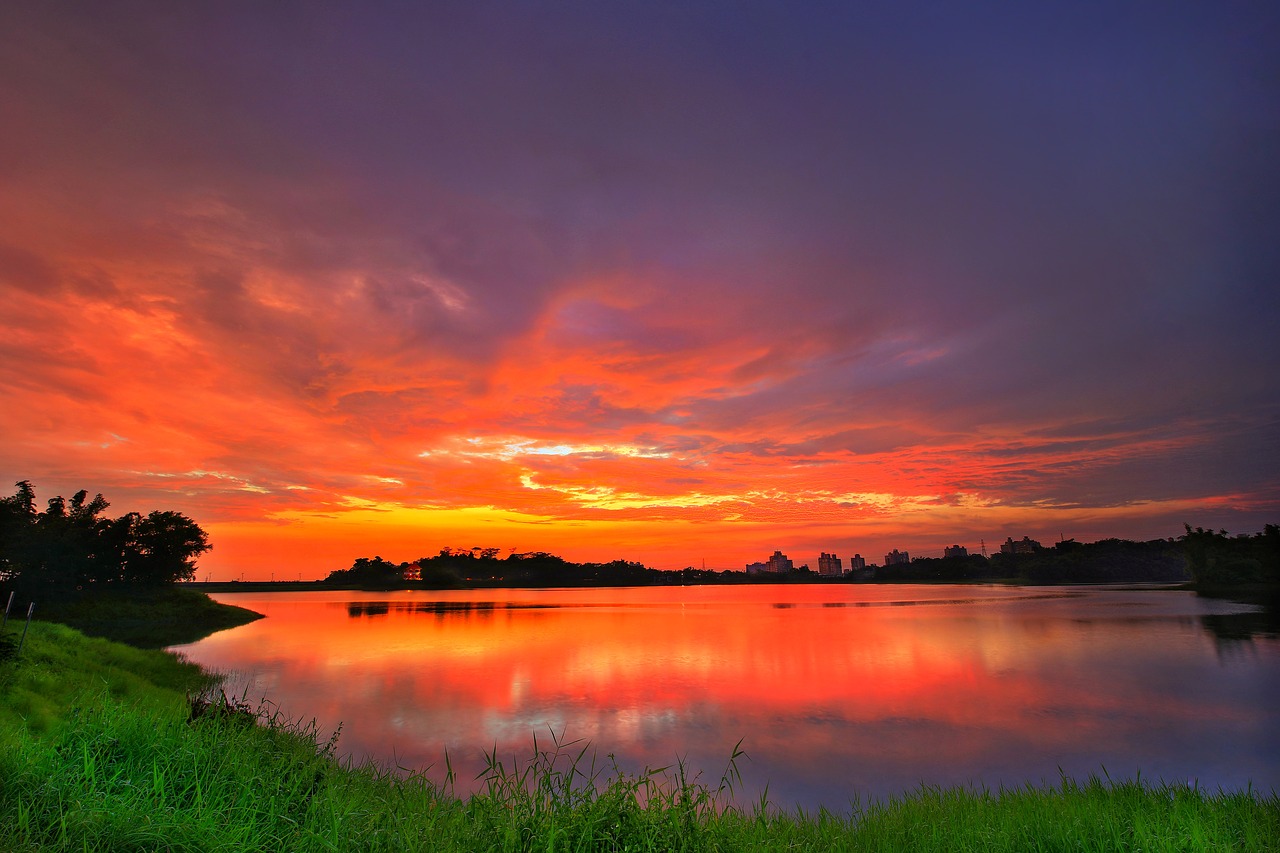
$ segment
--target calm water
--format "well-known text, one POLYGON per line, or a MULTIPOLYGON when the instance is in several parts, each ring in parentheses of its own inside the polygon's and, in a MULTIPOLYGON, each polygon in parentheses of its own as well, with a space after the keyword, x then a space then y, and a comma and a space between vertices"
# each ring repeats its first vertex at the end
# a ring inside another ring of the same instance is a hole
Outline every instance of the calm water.
POLYGON ((1092 775, 1197 782, 1203 787, 1280 789, 1280 642, 1273 629, 1251 630, 1249 607, 1167 590, 842 585, 364 593, 224 593, 213 597, 267 614, 267 618, 178 649, 200 664, 237 675, 252 699, 266 695, 292 717, 315 718, 327 732, 341 722, 340 751, 442 776, 446 749, 463 790, 482 765, 482 751, 494 748, 507 760, 529 756, 535 735, 585 739, 632 771, 681 759, 714 785, 739 738, 750 760, 740 762, 747 802, 757 799, 766 782, 772 804, 845 809, 854 796, 886 796, 928 784, 1017 785, 1092 775))

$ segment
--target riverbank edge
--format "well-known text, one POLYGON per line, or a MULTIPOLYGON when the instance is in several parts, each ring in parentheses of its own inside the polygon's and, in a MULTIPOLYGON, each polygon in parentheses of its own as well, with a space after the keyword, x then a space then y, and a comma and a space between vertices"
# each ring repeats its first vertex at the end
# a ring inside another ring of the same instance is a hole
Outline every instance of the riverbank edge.
POLYGON ((926 788, 883 803, 853 804, 847 813, 802 813, 733 803, 734 757, 716 789, 688 780, 682 767, 637 778, 623 775, 584 777, 574 761, 579 745, 535 755, 527 765, 506 769, 496 760, 484 792, 464 799, 417 776, 339 760, 334 742, 318 743, 314 728, 256 713, 258 725, 246 725, 243 713, 208 714, 193 724, 190 693, 214 686, 217 678, 171 652, 136 649, 47 622, 34 623, 21 657, 0 664, 0 751, 0 825, 11 827, 14 850, 121 849, 162 845, 174 849, 548 850, 553 849, 723 850, 1186 849, 1263 850, 1280 848, 1280 801, 1275 792, 1207 792, 1183 785, 1064 779, 1058 788, 990 791, 926 788))
POLYGON ((240 626, 264 618, 264 614, 245 608, 215 601, 204 592, 181 585, 131 589, 87 594, 68 594, 35 602, 34 616, 36 620, 67 625, 89 636, 111 640, 138 648, 155 649, 192 643, 218 631, 240 626))

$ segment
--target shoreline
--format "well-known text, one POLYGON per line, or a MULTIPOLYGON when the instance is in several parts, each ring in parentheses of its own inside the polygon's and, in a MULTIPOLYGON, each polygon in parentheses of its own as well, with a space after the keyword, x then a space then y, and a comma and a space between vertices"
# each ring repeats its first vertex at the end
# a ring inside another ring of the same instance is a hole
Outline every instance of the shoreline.
MULTIPOLYGON (((468 583, 446 586, 411 583, 400 585, 363 585, 323 581, 195 581, 179 584, 180 588, 206 593, 227 592, 347 591, 378 592, 422 591, 429 592, 476 591, 495 589, 628 589, 679 587, 755 586, 847 586, 851 587, 902 586, 1001 586, 1034 588, 1055 587, 1096 587, 1145 589, 1162 588, 1203 592, 1193 582, 1168 580, 1145 581, 1139 580, 1056 582, 1040 582, 1017 578, 903 580, 894 579, 854 581, 820 577, 815 579, 727 581, 707 583, 683 583, 676 581, 660 583, 593 583, 571 584, 468 583)), ((1212 588, 1215 597, 1226 597, 1232 588, 1212 588)), ((1271 588, 1261 586, 1263 593, 1271 588)))

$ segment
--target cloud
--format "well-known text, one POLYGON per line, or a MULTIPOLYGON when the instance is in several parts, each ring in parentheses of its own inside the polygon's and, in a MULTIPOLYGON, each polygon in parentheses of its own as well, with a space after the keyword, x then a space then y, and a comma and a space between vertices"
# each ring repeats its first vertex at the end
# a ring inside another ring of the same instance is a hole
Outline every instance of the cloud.
POLYGON ((489 512, 495 524, 545 529, 547 551, 616 542, 620 531, 667 560, 680 549, 872 541, 871 554, 908 532, 949 540, 1008 524, 1079 522, 1078 533, 1160 535, 1182 520, 1259 526, 1276 512, 1276 301, 1274 80, 1273 13, 1176 10, 1153 22, 1122 9, 1007 10, 992 27, 976 13, 874 6, 777 14, 766 8, 624 6, 572 10, 410 9, 237 10, 197 4, 171 10, 141 4, 126 9, 29 6, 0 12, 0 94, 16 118, 0 142, 0 299, 0 470, 52 490, 99 489, 120 505, 171 504, 217 524, 340 525, 359 507, 442 527, 489 512))

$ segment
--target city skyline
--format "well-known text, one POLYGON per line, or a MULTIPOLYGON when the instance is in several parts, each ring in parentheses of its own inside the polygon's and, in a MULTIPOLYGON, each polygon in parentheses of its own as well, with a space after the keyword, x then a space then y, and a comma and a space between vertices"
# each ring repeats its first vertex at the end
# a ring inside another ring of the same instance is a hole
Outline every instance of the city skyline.
POLYGON ((1200 3, 1154 11, 1094 2, 1049 9, 1013 3, 941 8, 905 3, 770 5, 326 4, 322 9, 141 2, 129 5, 11 4, 0 11, 0 97, 7 106, 0 160, 0 488, 29 479, 41 501, 87 488, 120 512, 168 509, 188 514, 211 534, 198 577, 322 576, 364 555, 410 560, 453 546, 554 552, 576 561, 636 560, 656 568, 739 567, 772 551, 880 555, 1027 536, 1038 541, 1171 538, 1187 524, 1250 534, 1280 518, 1280 263, 1274 240, 1280 200, 1280 9, 1200 3))

